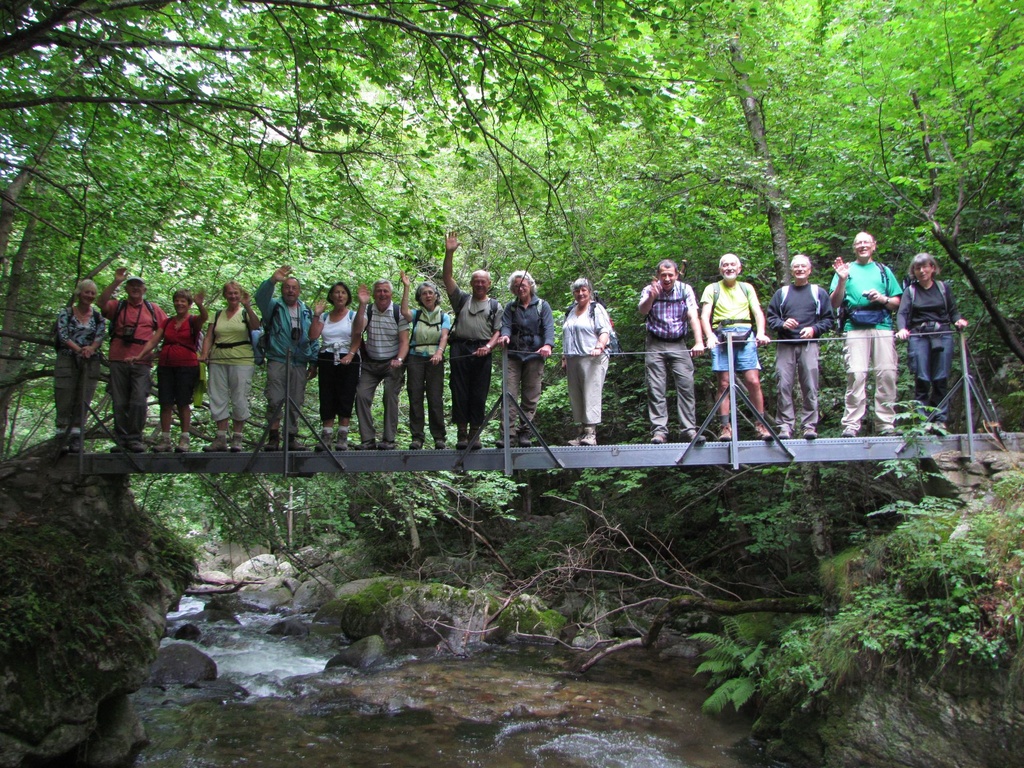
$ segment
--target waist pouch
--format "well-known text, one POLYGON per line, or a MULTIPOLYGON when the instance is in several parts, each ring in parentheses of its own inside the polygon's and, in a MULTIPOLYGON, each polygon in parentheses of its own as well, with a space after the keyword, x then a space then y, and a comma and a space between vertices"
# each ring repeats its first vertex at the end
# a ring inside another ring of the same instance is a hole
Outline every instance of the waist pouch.
POLYGON ((849 311, 849 318, 854 324, 863 325, 882 325, 888 322, 890 315, 889 311, 884 309, 878 309, 856 308, 849 311))
POLYGON ((743 329, 737 328, 724 327, 720 326, 717 330, 716 335, 720 339, 720 343, 725 343, 723 339, 727 335, 732 337, 735 344, 739 344, 746 343, 750 338, 753 332, 753 328, 748 327, 743 329))

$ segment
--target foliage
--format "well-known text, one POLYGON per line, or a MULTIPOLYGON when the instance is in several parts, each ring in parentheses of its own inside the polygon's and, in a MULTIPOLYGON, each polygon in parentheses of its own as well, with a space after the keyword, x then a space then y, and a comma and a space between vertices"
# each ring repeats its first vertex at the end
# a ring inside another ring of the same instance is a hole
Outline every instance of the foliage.
POLYGON ((1024 634, 1018 617, 1024 594, 1020 576, 1024 542, 1024 509, 1017 494, 1022 484, 1020 473, 1010 473, 998 486, 1007 503, 998 508, 974 510, 968 515, 951 501, 927 497, 917 504, 895 503, 886 511, 899 513, 901 520, 891 532, 873 539, 862 552, 860 564, 844 552, 842 572, 858 568, 857 578, 848 577, 838 595, 843 599, 834 616, 804 620, 787 631, 765 664, 761 690, 800 701, 821 698, 851 675, 892 669, 927 670, 950 664, 970 664, 991 667, 1011 665, 1021 653, 1024 634))
POLYGON ((724 617, 722 621, 722 634, 696 633, 690 638, 711 645, 702 655, 705 660, 697 667, 696 674, 710 674, 707 687, 715 687, 714 692, 702 703, 702 711, 713 714, 720 714, 729 703, 738 711, 756 694, 760 669, 766 656, 767 646, 765 639, 754 641, 743 632, 744 623, 736 617, 724 617))

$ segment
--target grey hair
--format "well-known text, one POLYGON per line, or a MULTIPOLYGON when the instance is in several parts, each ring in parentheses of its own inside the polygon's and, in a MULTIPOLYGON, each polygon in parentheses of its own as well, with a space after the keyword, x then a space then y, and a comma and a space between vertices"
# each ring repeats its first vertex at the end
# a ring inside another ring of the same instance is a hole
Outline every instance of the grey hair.
POLYGON ((522 280, 529 284, 531 289, 531 294, 536 295, 536 284, 534 279, 529 273, 524 270, 517 270, 510 275, 508 283, 508 288, 510 292, 514 292, 516 283, 520 280, 522 280))
POLYGON ((440 294, 436 285, 429 281, 425 281, 417 286, 415 293, 415 298, 418 303, 422 304, 422 292, 429 289, 435 293, 440 300, 440 294))
POLYGON ((593 288, 591 283, 588 279, 584 277, 580 277, 571 284, 570 289, 573 292, 580 288, 586 288, 593 293, 593 288))
POLYGON ((74 290, 73 295, 74 299, 79 299, 82 289, 90 289, 98 294, 99 292, 97 284, 92 279, 85 278, 78 282, 74 290))
POLYGON ((934 276, 937 277, 941 274, 941 269, 933 256, 926 252, 922 252, 915 255, 912 260, 908 269, 908 274, 913 278, 915 268, 922 265, 927 264, 931 265, 935 269, 934 276))
POLYGON ((672 268, 678 275, 679 271, 679 266, 674 260, 670 259, 662 259, 658 264, 656 268, 656 272, 660 271, 666 268, 672 268))
POLYGON ((389 279, 382 278, 375 281, 372 286, 372 290, 375 291, 378 286, 382 285, 386 285, 393 291, 394 290, 392 282, 389 279))
POLYGON ((735 258, 739 262, 742 268, 742 261, 736 254, 732 253, 726 253, 720 258, 719 263, 720 268, 725 259, 730 258, 735 258))

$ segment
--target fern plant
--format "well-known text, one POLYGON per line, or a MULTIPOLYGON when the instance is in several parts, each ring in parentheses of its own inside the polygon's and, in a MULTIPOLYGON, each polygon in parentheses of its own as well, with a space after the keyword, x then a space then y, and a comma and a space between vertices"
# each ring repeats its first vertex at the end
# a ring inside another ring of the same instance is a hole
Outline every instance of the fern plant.
POLYGON ((709 648, 702 654, 704 660, 697 669, 695 674, 709 673, 710 677, 707 687, 716 689, 702 704, 702 711, 711 714, 720 714, 729 703, 738 711, 757 691, 759 669, 764 660, 766 645, 762 640, 753 645, 743 635, 740 622, 730 616, 723 619, 723 634, 699 633, 692 635, 692 639, 709 644, 709 648))

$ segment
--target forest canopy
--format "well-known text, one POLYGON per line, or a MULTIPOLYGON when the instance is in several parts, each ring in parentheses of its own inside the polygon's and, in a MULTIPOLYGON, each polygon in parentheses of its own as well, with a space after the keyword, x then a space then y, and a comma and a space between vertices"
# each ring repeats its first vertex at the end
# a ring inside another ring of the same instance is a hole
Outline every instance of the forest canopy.
POLYGON ((1006 394, 1016 391, 1024 348, 1018 338, 1024 295, 1021 273, 1024 27, 1019 8, 997 0, 928 2, 597 2, 336 3, 288 1, 124 2, 6 3, 0 19, 0 186, 0 251, 5 305, 0 350, 4 453, 22 446, 45 399, 52 362, 46 331, 80 276, 106 285, 119 265, 146 277, 151 298, 166 305, 176 287, 203 288, 212 296, 230 278, 253 289, 281 263, 294 264, 312 294, 339 278, 356 284, 405 270, 419 279, 438 276, 444 231, 460 232, 459 279, 481 265, 494 271, 496 288, 513 269, 528 268, 555 307, 568 304, 570 280, 585 274, 612 307, 627 343, 637 324, 635 298, 659 258, 685 260, 698 291, 727 250, 743 257, 746 277, 767 295, 786 277, 784 266, 795 252, 811 256, 817 282, 827 283, 834 256, 848 255, 854 233, 870 230, 880 242, 879 257, 901 274, 919 250, 936 254, 975 328, 972 339, 1006 394))

